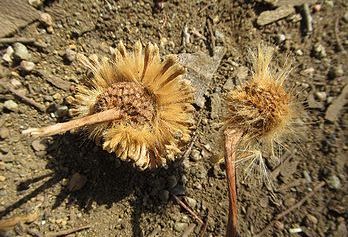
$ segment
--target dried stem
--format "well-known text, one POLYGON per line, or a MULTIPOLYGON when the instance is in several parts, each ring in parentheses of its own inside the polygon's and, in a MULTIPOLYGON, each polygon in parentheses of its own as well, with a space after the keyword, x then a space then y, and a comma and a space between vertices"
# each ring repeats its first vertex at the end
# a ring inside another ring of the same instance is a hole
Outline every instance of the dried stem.
POLYGON ((79 232, 83 230, 91 228, 91 226, 89 225, 85 225, 87 226, 83 226, 70 229, 57 232, 50 232, 45 235, 47 237, 53 237, 66 236, 74 233, 79 232))
POLYGON ((227 237, 238 237, 237 227, 238 223, 237 212, 237 203, 236 180, 235 164, 236 154, 236 148, 242 136, 242 132, 237 130, 226 129, 224 134, 225 136, 225 160, 227 179, 229 195, 229 212, 227 229, 226 234, 227 237))
POLYGON ((117 109, 113 108, 105 111, 87 116, 70 121, 49 126, 41 128, 29 128, 23 131, 22 130, 22 134, 29 134, 33 136, 38 136, 40 137, 45 136, 49 136, 61 133, 84 126, 114 120, 116 120, 120 118, 120 111, 117 109))

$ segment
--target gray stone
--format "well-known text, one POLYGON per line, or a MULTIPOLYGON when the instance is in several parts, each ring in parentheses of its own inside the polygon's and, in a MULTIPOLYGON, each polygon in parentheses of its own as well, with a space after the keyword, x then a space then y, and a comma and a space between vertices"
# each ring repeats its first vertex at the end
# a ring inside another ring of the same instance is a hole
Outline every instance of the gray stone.
POLYGON ((196 162, 202 159, 202 157, 200 153, 197 149, 194 149, 191 151, 190 160, 196 162))
POLYGON ((320 92, 318 91, 314 93, 316 99, 317 99, 322 102, 325 101, 326 101, 327 96, 326 92, 320 92))
POLYGON ((194 199, 189 197, 185 197, 185 199, 187 203, 191 208, 195 208, 197 204, 197 201, 194 199))
POLYGON ((228 78, 223 87, 224 90, 229 91, 233 89, 234 87, 235 86, 233 81, 231 80, 233 79, 228 78))
POLYGON ((332 79, 343 76, 344 74, 343 66, 340 64, 336 66, 331 68, 329 72, 329 77, 332 79))
POLYGON ((82 189, 87 182, 87 177, 84 175, 80 175, 82 174, 75 172, 77 173, 74 173, 69 181, 68 185, 67 187, 70 192, 78 191, 78 190, 82 189))
POLYGON ((69 108, 66 106, 60 106, 58 107, 56 112, 58 117, 62 117, 67 116, 69 112, 69 108))
POLYGON ((327 56, 326 50, 325 50, 324 46, 319 43, 318 43, 316 44, 315 44, 313 49, 314 55, 316 58, 321 59, 327 56))
POLYGON ((19 107, 17 103, 14 101, 12 100, 8 100, 4 102, 4 108, 6 108, 6 109, 14 112, 18 112, 19 107))
POLYGON ((195 98, 195 102, 194 100, 195 105, 196 105, 200 108, 204 108, 205 102, 206 101, 204 96, 198 96, 196 97, 195 98))
POLYGON ((11 62, 12 64, 12 56, 14 52, 14 48, 13 50, 12 46, 9 46, 6 50, 6 51, 2 58, 3 60, 10 64, 11 62))
POLYGON ((41 13, 40 16, 39 21, 40 19, 40 22, 44 24, 46 26, 52 26, 53 24, 52 17, 47 13, 41 13))
POLYGON ((20 69, 26 72, 30 72, 31 71, 35 68, 35 64, 34 63, 29 61, 23 60, 20 64, 20 69))
POLYGON ((76 56, 76 52, 69 48, 67 49, 66 50, 64 55, 64 59, 68 61, 70 63, 74 61, 76 56))
POLYGON ((167 202, 169 199, 169 194, 170 194, 168 190, 161 190, 158 194, 159 199, 163 202, 167 202))
POLYGON ((45 151, 47 147, 46 144, 45 144, 40 140, 34 140, 31 145, 32 145, 32 148, 36 151, 45 151))
POLYGON ((21 43, 16 43, 12 46, 14 47, 14 55, 15 59, 20 60, 29 60, 31 59, 31 55, 26 47, 26 46, 21 43))
POLYGON ((10 134, 9 129, 5 127, 1 127, 0 130, 0 139, 4 139, 8 138, 10 134))
POLYGON ((171 190, 172 194, 179 196, 184 195, 185 195, 185 193, 186 191, 184 186, 182 185, 177 185, 176 187, 171 190))
POLYGON ((36 8, 40 7, 43 3, 45 1, 43 0, 28 0, 28 3, 32 6, 36 8))
POLYGON ((318 223, 318 219, 314 216, 310 214, 307 214, 306 217, 305 222, 307 226, 317 225, 316 224, 318 223))
POLYGON ((188 223, 177 222, 176 224, 175 222, 174 229, 175 230, 178 232, 182 232, 188 227, 188 223))
POLYGON ((275 22, 288 16, 295 13, 295 9, 293 7, 289 6, 281 6, 274 10, 266 11, 262 12, 258 18, 257 19, 257 24, 260 26, 262 26, 275 22))
POLYGON ((341 187, 341 183, 339 178, 337 176, 333 175, 332 177, 331 175, 327 181, 328 184, 330 188, 335 189, 339 189, 341 187))
POLYGON ((177 178, 173 175, 172 175, 168 177, 167 180, 167 184, 169 189, 175 188, 174 187, 177 185, 178 181, 177 183, 177 178))

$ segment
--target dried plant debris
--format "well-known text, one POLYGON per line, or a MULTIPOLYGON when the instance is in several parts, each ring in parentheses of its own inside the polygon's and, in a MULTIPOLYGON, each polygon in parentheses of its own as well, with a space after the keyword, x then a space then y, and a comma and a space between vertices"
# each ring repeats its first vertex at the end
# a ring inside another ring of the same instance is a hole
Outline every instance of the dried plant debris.
POLYGON ((284 146, 284 142, 296 138, 296 125, 302 110, 297 102, 295 94, 286 90, 284 86, 284 81, 287 77, 290 71, 290 66, 283 68, 277 73, 273 72, 270 67, 273 51, 271 47, 259 46, 257 53, 253 55, 254 67, 254 72, 251 80, 246 82, 230 92, 227 98, 228 113, 226 117, 226 126, 243 132, 239 146, 241 153, 237 162, 248 160, 252 161, 248 166, 246 173, 250 174, 258 163, 263 175, 266 173, 266 166, 264 160, 264 152, 271 157, 278 157, 278 150, 284 146))
POLYGON ((193 89, 189 82, 181 77, 185 72, 185 68, 178 63, 175 56, 167 56, 162 62, 157 46, 150 43, 143 49, 141 42, 136 42, 133 52, 128 52, 122 42, 118 46, 115 53, 115 58, 111 60, 105 59, 100 60, 96 57, 88 58, 82 55, 77 56, 93 73, 94 77, 90 86, 79 85, 73 103, 75 108, 71 111, 78 119, 62 124, 52 125, 54 132, 47 128, 41 129, 30 129, 23 132, 35 135, 50 135, 80 127, 90 139, 102 144, 103 149, 109 152, 113 152, 121 159, 133 162, 140 169, 159 167, 165 165, 168 160, 173 160, 176 154, 180 152, 180 146, 190 140, 190 128, 193 123, 193 108, 191 104, 193 100, 193 89))
POLYGON ((6 219, 0 220, 0 231, 6 231, 11 229, 15 227, 17 224, 22 223, 30 223, 35 221, 40 217, 40 213, 37 211, 36 211, 23 215, 14 216, 10 218, 6 219))

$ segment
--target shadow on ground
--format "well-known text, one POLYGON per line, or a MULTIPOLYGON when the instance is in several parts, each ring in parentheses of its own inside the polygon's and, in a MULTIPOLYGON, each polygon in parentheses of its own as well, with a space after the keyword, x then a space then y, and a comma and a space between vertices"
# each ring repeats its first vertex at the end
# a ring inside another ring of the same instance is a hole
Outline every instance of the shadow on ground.
POLYGON ((133 236, 141 236, 140 217, 143 212, 156 212, 162 208, 153 208, 167 205, 158 199, 158 193, 166 188, 166 181, 168 176, 173 175, 180 178, 183 171, 182 166, 180 162, 170 164, 168 168, 164 168, 142 172, 134 168, 129 163, 123 162, 118 159, 112 154, 107 153, 90 141, 83 139, 78 135, 66 134, 59 136, 55 136, 48 145, 46 158, 48 159, 47 168, 51 169, 52 173, 22 181, 17 187, 18 194, 23 195, 23 197, 0 212, 0 218, 5 216, 14 210, 20 207, 34 197, 57 185, 62 185, 63 178, 70 178, 73 174, 77 172, 87 177, 87 182, 81 190, 74 192, 69 192, 66 187, 61 188, 59 194, 55 197, 55 202, 51 208, 54 209, 58 207, 67 200, 68 205, 78 205, 81 211, 88 213, 92 208, 92 203, 99 205, 103 205, 107 208, 111 208, 113 204, 122 200, 132 194, 135 196, 135 200, 131 202, 133 206, 132 208, 133 236), (146 198, 146 205, 143 204, 146 198))

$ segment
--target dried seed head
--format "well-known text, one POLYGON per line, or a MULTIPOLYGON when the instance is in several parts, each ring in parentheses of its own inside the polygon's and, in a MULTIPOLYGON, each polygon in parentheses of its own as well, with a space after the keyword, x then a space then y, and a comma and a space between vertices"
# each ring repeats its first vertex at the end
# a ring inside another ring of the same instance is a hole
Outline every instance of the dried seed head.
POLYGON ((277 74, 270 70, 270 65, 273 52, 272 48, 268 48, 259 46, 257 55, 253 55, 254 63, 254 73, 252 79, 243 84, 230 92, 227 98, 228 113, 226 119, 227 128, 235 129, 244 133, 239 145, 240 150, 239 159, 235 162, 238 164, 247 163, 244 174, 246 179, 252 173, 260 175, 256 177, 269 182, 266 183, 271 184, 270 180, 267 174, 267 167, 265 163, 265 152, 268 158, 277 158, 279 152, 284 146, 284 141, 288 140, 293 141, 298 137, 295 128, 302 111, 300 106, 296 102, 295 95, 285 89, 283 83, 290 71, 290 67, 282 68, 277 74))
POLYGON ((183 67, 177 63, 175 56, 170 56, 161 62, 157 45, 148 44, 145 48, 144 53, 140 42, 136 42, 133 52, 128 52, 121 42, 115 52, 115 59, 110 61, 106 59, 100 60, 96 57, 87 58, 78 54, 79 59, 94 72, 94 78, 90 87, 79 86, 75 101, 75 112, 77 116, 85 116, 115 108, 120 112, 121 118, 116 121, 109 121, 84 127, 90 138, 102 143, 103 149, 114 153, 123 160, 127 160, 132 162, 141 169, 157 167, 164 165, 168 159, 173 159, 178 152, 182 141, 188 141, 190 134, 189 128, 193 121, 191 102, 193 98, 193 88, 180 77, 185 71, 183 67))
POLYGON ((229 110, 227 120, 228 126, 235 128, 244 132, 245 136, 252 139, 263 139, 272 140, 286 133, 291 123, 295 116, 294 104, 294 96, 285 90, 283 83, 288 71, 282 72, 278 75, 274 75, 270 70, 269 66, 272 56, 272 50, 269 48, 263 48, 259 47, 257 56, 255 56, 255 63, 254 67, 255 71, 252 79, 234 90, 228 96, 227 101, 229 110))

